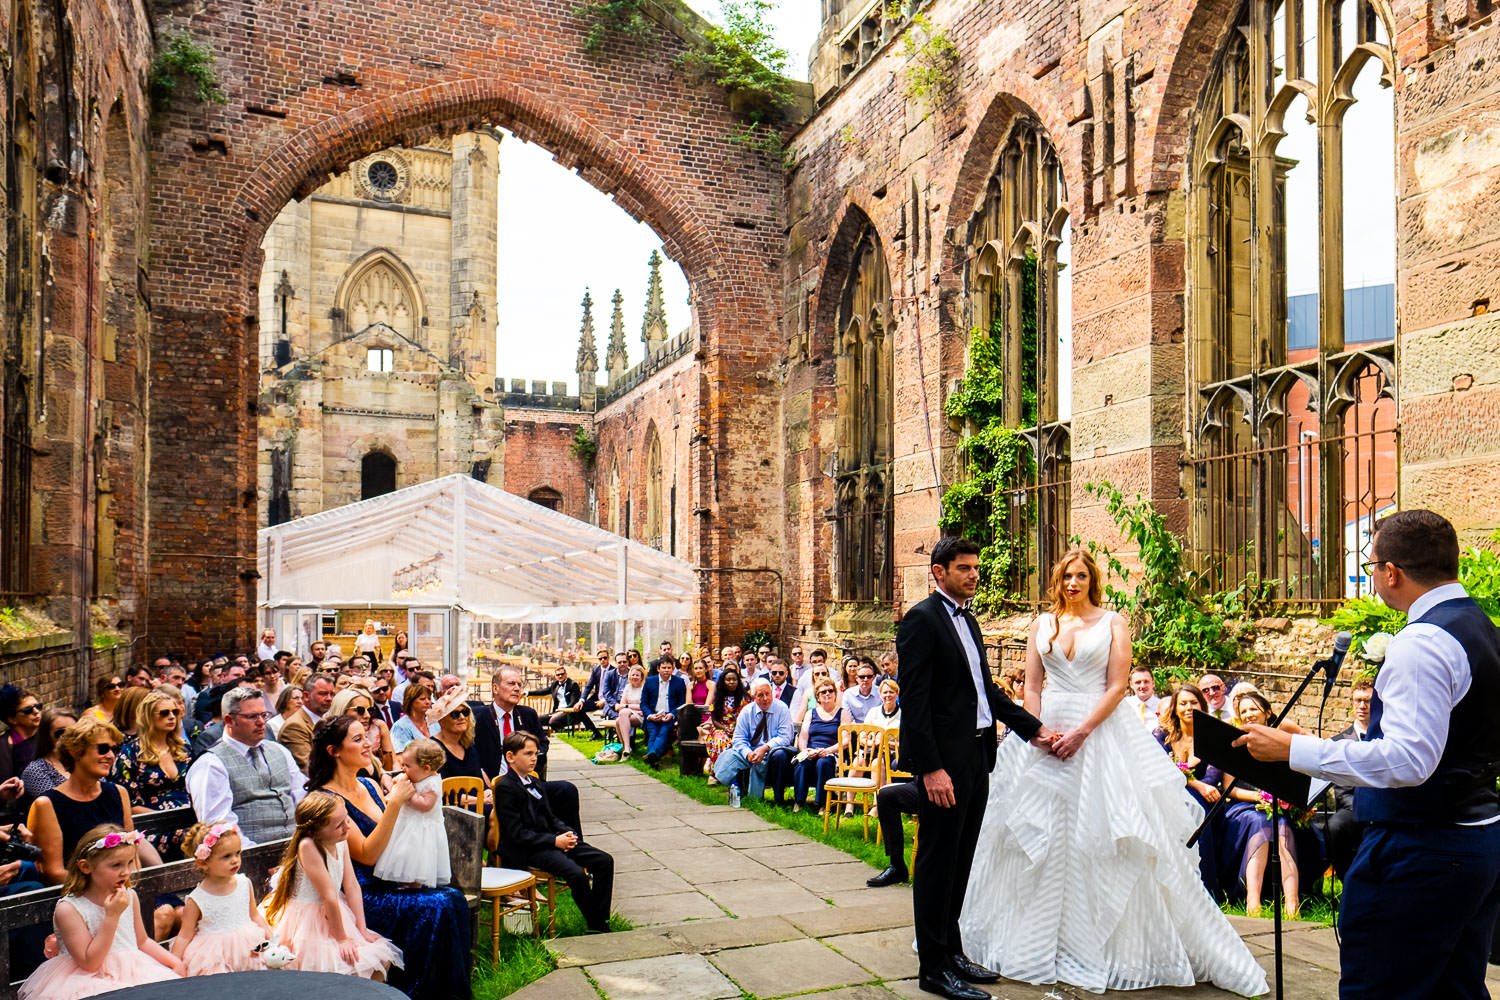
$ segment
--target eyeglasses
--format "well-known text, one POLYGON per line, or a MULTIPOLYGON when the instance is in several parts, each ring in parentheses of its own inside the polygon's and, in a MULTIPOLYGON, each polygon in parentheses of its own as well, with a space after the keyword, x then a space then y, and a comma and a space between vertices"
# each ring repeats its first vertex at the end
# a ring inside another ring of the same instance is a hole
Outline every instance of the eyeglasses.
POLYGON ((56 728, 51 732, 51 737, 55 742, 66 733, 66 727, 62 727, 60 728, 56 728))
POLYGON ((176 717, 181 714, 182 710, 175 708, 165 708, 157 710, 156 715, 160 718, 176 717))
POLYGON ((106 690, 117 690, 123 688, 123 683, 119 681, 110 681, 106 687, 106 690))
POLYGON ((100 743, 95 746, 96 754, 101 757, 106 756, 111 756, 117 753, 119 748, 115 745, 108 743, 100 743))
POLYGON ((238 718, 251 722, 264 721, 269 718, 272 713, 264 711, 256 713, 243 713, 239 712, 231 714, 238 718))
POLYGON ((467 708, 460 708, 449 714, 454 717, 464 719, 470 718, 471 714, 470 710, 467 708))
POLYGON ((1205 694, 1212 694, 1224 690, 1224 686, 1221 684, 1217 684, 1213 685, 1206 685, 1200 688, 1205 694))
POLYGON ((358 705, 360 706, 351 706, 350 710, 356 715, 362 717, 368 716, 371 710, 368 706, 358 705))
POLYGON ((372 694, 382 695, 387 693, 392 689, 387 685, 377 687, 372 690, 372 694))
POLYGON ((857 673, 857 679, 862 680, 873 679, 875 675, 872 673, 857 673))
POLYGON ((786 676, 786 672, 779 670, 774 670, 770 672, 772 677, 782 677, 786 676))
POLYGON ((1399 565, 1388 560, 1371 560, 1361 563, 1361 567, 1366 575, 1372 575, 1378 568, 1388 565, 1399 567, 1399 565))
POLYGON ((35 715, 40 715, 41 711, 42 711, 39 705, 32 705, 18 709, 18 714, 35 715))

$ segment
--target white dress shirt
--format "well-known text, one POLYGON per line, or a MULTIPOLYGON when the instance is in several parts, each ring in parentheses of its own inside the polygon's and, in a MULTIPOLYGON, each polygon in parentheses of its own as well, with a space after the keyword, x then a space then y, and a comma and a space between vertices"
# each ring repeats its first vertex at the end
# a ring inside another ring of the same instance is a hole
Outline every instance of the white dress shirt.
POLYGON ((1125 697, 1124 702, 1131 712, 1136 715, 1149 727, 1154 730, 1158 724, 1158 713, 1161 700, 1159 696, 1153 695, 1149 700, 1142 702, 1134 693, 1125 697))
MULTIPOLYGON (((1295 770, 1345 786, 1391 788, 1420 786, 1433 774, 1445 750, 1452 711, 1468 692, 1472 681, 1468 656, 1456 639, 1442 628, 1420 621, 1437 604, 1467 596, 1461 584, 1453 583, 1434 588, 1415 600, 1408 611, 1408 625, 1392 638, 1374 687, 1382 705, 1381 738, 1358 740, 1326 740, 1307 735, 1293 735, 1289 763, 1295 770)), ((1484 825, 1498 818, 1470 825, 1484 825)))
POLYGON ((278 651, 276 647, 260 643, 257 647, 256 653, 257 659, 257 663, 264 660, 274 660, 275 656, 278 651))
MULTIPOLYGON (((975 643, 965 616, 954 616, 951 608, 945 608, 944 613, 955 630, 968 662, 977 693, 976 730, 992 727, 994 722, 989 703, 982 673, 983 663, 981 654, 975 643)), ((953 607, 961 607, 962 603, 950 595, 940 587, 936 587, 937 592, 953 607)))
MULTIPOLYGON (((210 823, 227 821, 239 827, 238 819, 233 810, 233 796, 227 771, 222 761, 213 753, 205 753, 188 768, 186 782, 195 814, 200 822, 210 823)), ((286 761, 291 782, 290 793, 294 804, 299 803, 306 793, 307 778, 299 768, 289 750, 268 738, 259 744, 265 754, 281 753, 286 761)), ((257 765, 250 758, 250 747, 226 735, 222 741, 244 755, 253 768, 257 765)), ((254 843, 241 832, 244 847, 254 847, 254 843)))

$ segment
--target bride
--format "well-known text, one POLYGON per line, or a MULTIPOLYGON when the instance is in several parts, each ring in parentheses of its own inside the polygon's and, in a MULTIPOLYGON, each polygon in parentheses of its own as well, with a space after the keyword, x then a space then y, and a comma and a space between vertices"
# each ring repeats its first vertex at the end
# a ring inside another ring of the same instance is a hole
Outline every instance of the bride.
POLYGON ((970 958, 1012 979, 1038 984, 1064 982, 1094 992, 1192 984, 1204 979, 1247 997, 1267 992, 1266 976, 1200 881, 1197 854, 1184 845, 1203 815, 1185 790, 1184 777, 1124 703, 1132 643, 1124 618, 1100 607, 1101 586, 1096 564, 1085 550, 1073 549, 1052 568, 1049 589, 1051 610, 1039 615, 1028 640, 1024 707, 1059 735, 1051 755, 1015 738, 1001 743, 960 926, 970 958))

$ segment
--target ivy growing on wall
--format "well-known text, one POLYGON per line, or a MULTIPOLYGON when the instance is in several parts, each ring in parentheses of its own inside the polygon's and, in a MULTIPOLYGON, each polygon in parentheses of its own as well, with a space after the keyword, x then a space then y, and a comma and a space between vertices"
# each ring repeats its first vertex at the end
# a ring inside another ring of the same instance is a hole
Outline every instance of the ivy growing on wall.
MULTIPOLYGON (((928 115, 957 95, 960 66, 958 49, 946 33, 925 14, 915 14, 903 39, 904 50, 908 60, 903 76, 905 95, 922 106, 928 115)), ((890 16, 901 17, 900 4, 892 4, 890 16)))
POLYGON ((598 444, 596 440, 583 425, 576 427, 574 436, 570 444, 570 452, 587 466, 592 466, 596 459, 598 451, 598 444))
POLYGON ((584 20, 587 29, 583 47, 589 54, 599 53, 612 39, 619 38, 642 43, 651 41, 654 37, 651 22, 642 10, 642 0, 588 0, 574 8, 574 14, 584 20))
POLYGON ((767 17, 776 5, 775 0, 721 0, 720 8, 724 26, 710 25, 705 32, 705 44, 683 53, 679 62, 688 72, 724 88, 730 96, 732 106, 744 121, 743 127, 730 132, 725 137, 786 168, 791 165, 779 125, 782 111, 793 103, 792 87, 785 74, 789 56, 785 49, 776 44, 774 30, 767 17))
POLYGON ((220 86, 214 54, 211 48, 196 42, 186 31, 178 31, 165 36, 153 59, 148 76, 148 86, 153 107, 158 110, 168 110, 179 95, 179 85, 186 84, 192 97, 202 103, 227 104, 227 96, 220 86))
POLYGON ((1006 493, 1033 476, 1034 454, 1028 439, 1004 423, 1004 335, 1002 322, 998 316, 988 331, 977 327, 971 332, 970 359, 961 388, 947 399, 944 410, 950 418, 962 421, 968 430, 959 442, 959 455, 966 473, 943 494, 939 524, 943 531, 973 540, 983 546, 980 558, 981 583, 974 602, 980 613, 996 611, 1015 597, 1009 587, 1026 563, 1028 538, 1009 532, 1006 493))

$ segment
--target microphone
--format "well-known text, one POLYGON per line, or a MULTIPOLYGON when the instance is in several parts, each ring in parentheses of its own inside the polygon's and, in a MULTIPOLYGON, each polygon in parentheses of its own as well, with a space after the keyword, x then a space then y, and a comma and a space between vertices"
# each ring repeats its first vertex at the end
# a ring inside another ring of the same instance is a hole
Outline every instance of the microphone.
POLYGON ((1323 662, 1323 672, 1328 678, 1328 687, 1334 687, 1334 682, 1338 680, 1338 669, 1344 665, 1344 657, 1349 654, 1349 644, 1356 638, 1346 631, 1342 631, 1334 637, 1334 654, 1323 662))

